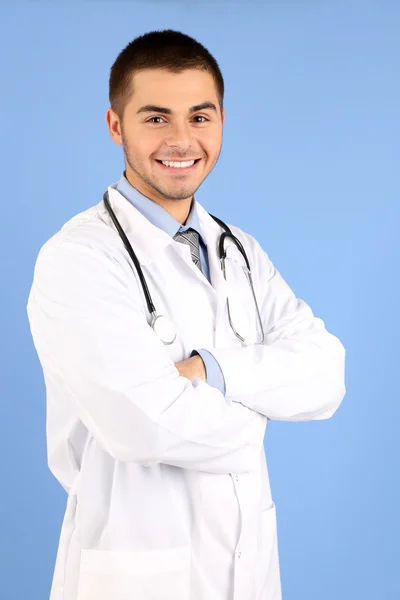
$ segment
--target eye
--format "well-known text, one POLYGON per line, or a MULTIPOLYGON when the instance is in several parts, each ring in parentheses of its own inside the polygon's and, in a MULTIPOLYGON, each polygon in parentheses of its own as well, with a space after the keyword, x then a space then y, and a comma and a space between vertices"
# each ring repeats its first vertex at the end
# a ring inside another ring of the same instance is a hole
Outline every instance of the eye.
POLYGON ((155 122, 156 119, 164 120, 161 118, 163 117, 157 116, 151 118, 146 122, 154 122, 156 124, 160 123, 159 122, 155 122))
POLYGON ((207 120, 210 120, 205 117, 201 115, 198 115, 193 118, 198 119, 203 119, 203 121, 196 121, 199 123, 203 123, 209 121, 207 120))

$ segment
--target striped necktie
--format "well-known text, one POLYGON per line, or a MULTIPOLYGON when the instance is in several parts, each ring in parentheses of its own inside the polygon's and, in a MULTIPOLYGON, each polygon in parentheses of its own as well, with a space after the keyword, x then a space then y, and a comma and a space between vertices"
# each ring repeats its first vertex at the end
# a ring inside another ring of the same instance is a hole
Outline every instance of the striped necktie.
POLYGON ((202 271, 201 266, 199 244, 199 233, 190 227, 189 229, 183 232, 178 231, 174 236, 174 240, 185 244, 189 245, 192 259, 195 265, 202 271))

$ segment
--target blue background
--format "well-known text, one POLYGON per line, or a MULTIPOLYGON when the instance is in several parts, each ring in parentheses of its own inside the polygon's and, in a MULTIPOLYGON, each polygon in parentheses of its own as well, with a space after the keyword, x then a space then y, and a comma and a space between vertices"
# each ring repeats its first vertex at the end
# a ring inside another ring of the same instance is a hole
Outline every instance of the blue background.
POLYGON ((265 441, 275 502, 278 510, 283 600, 371 600, 400 598, 398 570, 399 510, 399 327, 398 318, 399 210, 400 2, 394 1, 239 2, 235 1, 159 2, 38 2, 1 4, 1 156, 2 192, 0 230, 1 282, 0 345, 1 393, 0 448, 2 480, 0 502, 0 597, 6 600, 42 600, 48 597, 66 496, 47 468, 45 438, 45 390, 39 363, 31 340, 25 307, 39 247, 73 215, 99 202, 108 184, 117 181, 123 168, 122 150, 112 143, 105 125, 109 68, 121 49, 136 36, 150 30, 171 27, 197 37, 217 57, 225 77, 227 117, 221 161, 196 196, 209 211, 255 235, 297 295, 305 299, 347 349, 346 399, 331 421, 304 423, 271 423, 265 441))

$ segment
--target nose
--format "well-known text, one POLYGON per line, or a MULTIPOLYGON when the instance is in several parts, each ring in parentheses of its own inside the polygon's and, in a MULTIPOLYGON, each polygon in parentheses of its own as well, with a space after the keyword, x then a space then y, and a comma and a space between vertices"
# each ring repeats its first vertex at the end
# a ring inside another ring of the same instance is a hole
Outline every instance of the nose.
POLYGON ((167 146, 176 148, 184 152, 189 148, 192 142, 192 134, 190 128, 190 124, 186 122, 174 122, 169 128, 168 134, 165 140, 167 146))

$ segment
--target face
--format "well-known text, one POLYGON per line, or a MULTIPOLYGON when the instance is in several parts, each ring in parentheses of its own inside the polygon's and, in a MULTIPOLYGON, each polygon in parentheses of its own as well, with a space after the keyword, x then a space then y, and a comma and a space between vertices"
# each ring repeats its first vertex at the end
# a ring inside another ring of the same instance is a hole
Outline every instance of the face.
POLYGON ((136 73, 133 78, 133 92, 130 100, 126 107, 121 121, 111 108, 107 112, 107 122, 113 141, 123 146, 126 163, 126 172, 129 182, 146 196, 158 201, 182 200, 191 198, 217 162, 221 150, 224 115, 220 108, 215 83, 211 74, 203 70, 189 69, 179 73, 173 73, 160 69, 148 69, 136 73))

